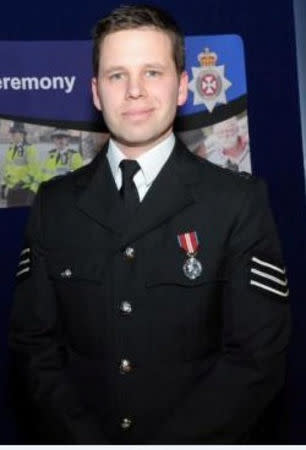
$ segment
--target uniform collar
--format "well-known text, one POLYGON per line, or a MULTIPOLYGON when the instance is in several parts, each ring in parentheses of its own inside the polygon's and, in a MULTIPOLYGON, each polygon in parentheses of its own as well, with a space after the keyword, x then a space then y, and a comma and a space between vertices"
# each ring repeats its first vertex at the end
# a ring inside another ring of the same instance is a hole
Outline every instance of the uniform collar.
POLYGON ((67 152, 69 149, 69 145, 65 147, 62 149, 58 149, 57 147, 56 151, 61 154, 67 152))
MULTIPOLYGON (((149 150, 136 159, 140 166, 144 181, 148 188, 153 182, 168 159, 175 145, 175 138, 173 133, 160 143, 149 150)), ((121 161, 126 158, 126 157, 119 148, 117 144, 114 140, 110 139, 107 153, 107 157, 110 167, 112 173, 117 186, 121 187, 121 171, 119 167, 121 161)))
POLYGON ((121 199, 117 191, 108 160, 106 156, 107 144, 90 165, 85 166, 72 174, 76 179, 77 184, 76 197, 77 207, 89 217, 116 234, 119 239, 116 245, 123 248, 128 244, 180 212, 184 209, 202 197, 197 192, 196 186, 203 181, 203 167, 207 165, 206 160, 199 164, 200 159, 190 153, 177 138, 176 143, 173 151, 159 173, 156 180, 151 187, 142 204, 128 224, 126 221, 125 212, 121 205, 121 199))

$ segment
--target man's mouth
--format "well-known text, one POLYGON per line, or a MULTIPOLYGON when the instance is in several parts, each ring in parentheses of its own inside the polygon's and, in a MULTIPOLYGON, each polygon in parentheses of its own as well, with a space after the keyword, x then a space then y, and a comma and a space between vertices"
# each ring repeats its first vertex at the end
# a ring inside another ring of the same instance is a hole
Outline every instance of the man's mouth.
POLYGON ((140 119, 148 117, 153 111, 153 108, 137 108, 129 110, 128 110, 123 113, 123 116, 128 118, 131 119, 140 119))

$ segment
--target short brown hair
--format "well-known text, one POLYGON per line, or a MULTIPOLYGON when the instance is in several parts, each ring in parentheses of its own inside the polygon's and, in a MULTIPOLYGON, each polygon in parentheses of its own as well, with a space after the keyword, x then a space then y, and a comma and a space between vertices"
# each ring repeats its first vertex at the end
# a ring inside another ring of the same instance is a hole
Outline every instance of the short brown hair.
POLYGON ((106 35, 116 31, 134 29, 144 27, 151 27, 163 31, 168 34, 171 40, 172 44, 173 57, 178 75, 182 73, 185 67, 185 57, 184 36, 173 18, 166 12, 158 8, 147 5, 122 5, 114 10, 108 15, 99 21, 96 25, 93 31, 93 59, 92 57, 94 75, 97 76, 99 69, 99 57, 101 44, 106 35))

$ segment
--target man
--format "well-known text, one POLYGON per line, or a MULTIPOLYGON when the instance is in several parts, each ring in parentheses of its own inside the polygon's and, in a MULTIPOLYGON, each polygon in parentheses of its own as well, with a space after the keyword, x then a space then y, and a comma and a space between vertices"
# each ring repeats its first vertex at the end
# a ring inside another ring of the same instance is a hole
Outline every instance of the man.
POLYGON ((26 140, 26 131, 23 123, 15 122, 10 128, 10 132, 12 140, 5 156, 3 172, 4 172, 4 182, 8 207, 15 206, 21 206, 30 205, 38 188, 39 164, 37 150, 33 145, 29 145, 26 140))
POLYGON ((54 144, 54 148, 49 151, 47 158, 42 167, 42 173, 41 175, 42 181, 46 181, 58 175, 63 175, 69 172, 77 169, 83 166, 83 159, 79 151, 69 148, 70 134, 66 130, 60 129, 55 129, 51 136, 54 144))
POLYGON ((223 167, 228 168, 234 171, 245 171, 249 173, 251 172, 251 167, 249 146, 245 136, 241 137, 240 132, 239 122, 236 116, 235 116, 218 123, 213 126, 213 130, 212 135, 207 138, 205 142, 206 150, 206 159, 223 167))
POLYGON ((10 344, 30 398, 36 409, 36 426, 42 433, 42 442, 68 444, 175 444, 236 443, 249 442, 259 419, 283 385, 288 331, 287 282, 277 238, 262 182, 252 177, 245 178, 217 167, 192 155, 174 135, 172 129, 177 106, 186 102, 188 81, 184 68, 183 38, 171 18, 154 7, 121 6, 97 24, 94 36, 94 76, 92 84, 94 104, 102 112, 111 134, 111 140, 91 164, 67 176, 42 184, 31 215, 17 273, 17 288, 10 335, 10 344))

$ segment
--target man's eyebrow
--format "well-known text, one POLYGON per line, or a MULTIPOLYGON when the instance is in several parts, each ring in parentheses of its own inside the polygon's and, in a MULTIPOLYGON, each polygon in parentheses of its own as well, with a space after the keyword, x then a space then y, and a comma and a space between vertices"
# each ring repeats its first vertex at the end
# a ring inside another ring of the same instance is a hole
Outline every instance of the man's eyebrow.
POLYGON ((157 62, 151 62, 146 64, 143 66, 146 68, 154 67, 152 68, 161 68, 161 69, 165 68, 165 65, 157 62))
POLYGON ((107 74, 118 71, 123 71, 127 69, 123 66, 119 66, 119 65, 117 66, 112 66, 108 68, 105 70, 104 71, 102 67, 102 73, 107 74))
MULTIPOLYGON (((118 71, 124 71, 128 70, 125 66, 115 65, 116 66, 111 66, 104 70, 102 66, 102 73, 107 75, 107 74, 118 71)), ((164 69, 165 67, 165 65, 158 62, 148 62, 143 65, 143 68, 147 69, 150 68, 155 68, 164 69)))

